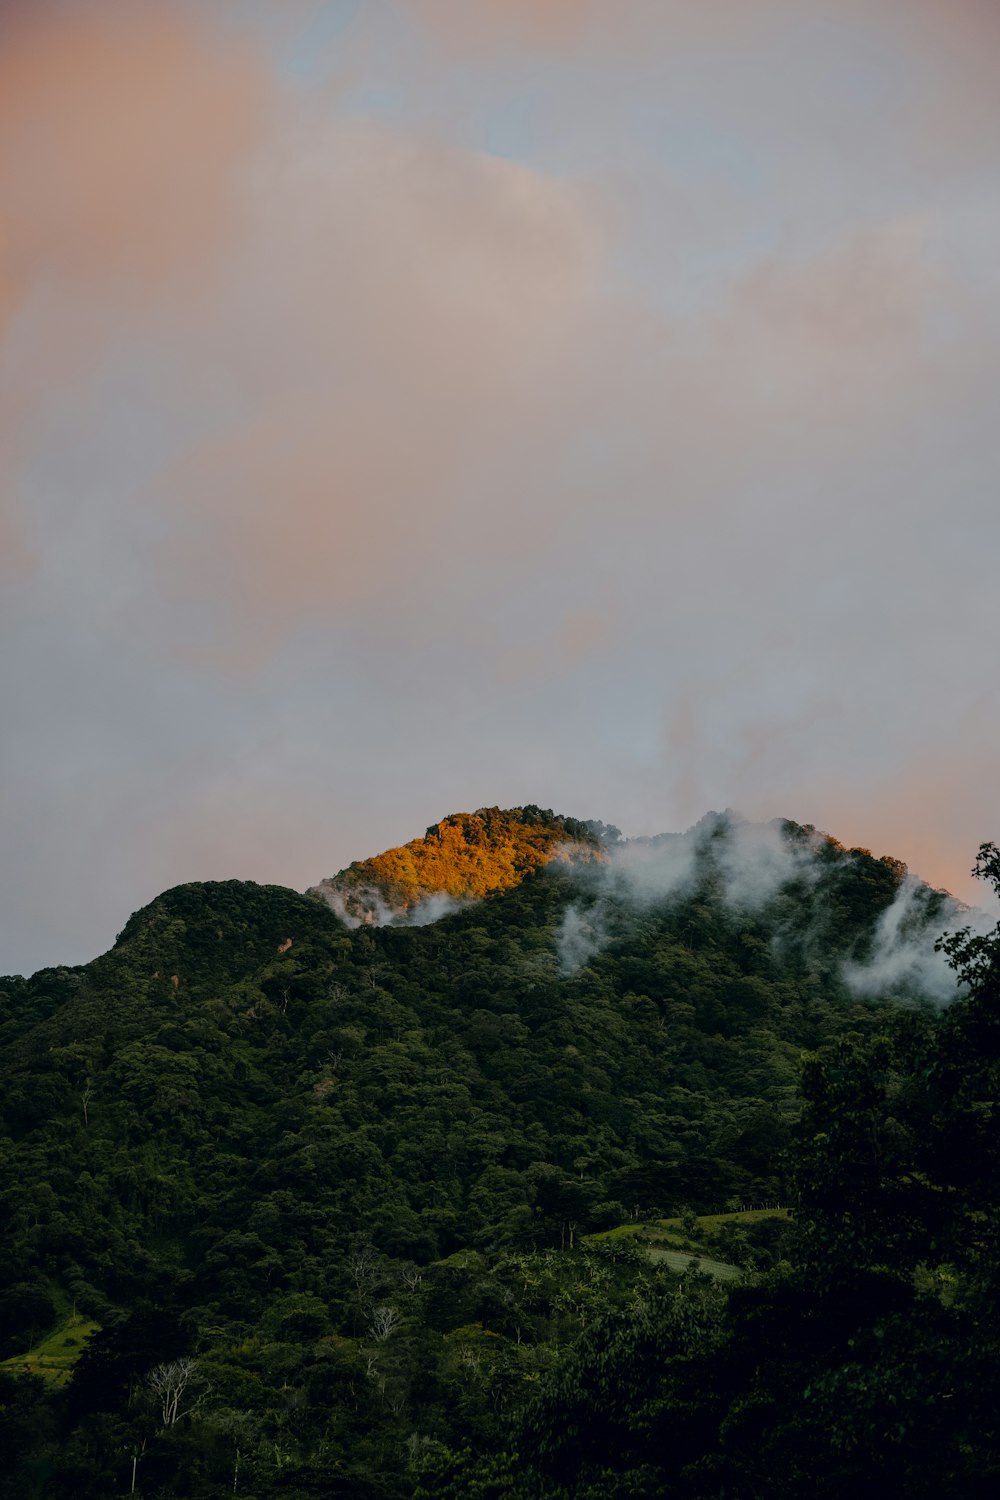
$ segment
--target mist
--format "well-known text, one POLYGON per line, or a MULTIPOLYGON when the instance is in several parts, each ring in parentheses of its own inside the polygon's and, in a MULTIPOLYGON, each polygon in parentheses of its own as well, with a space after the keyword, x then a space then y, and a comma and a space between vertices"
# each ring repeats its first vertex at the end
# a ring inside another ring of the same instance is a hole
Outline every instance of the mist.
MULTIPOLYGON (((766 916, 775 950, 793 951, 806 961, 829 937, 826 906, 859 862, 872 860, 869 850, 848 850, 827 834, 779 819, 754 824, 729 811, 708 814, 685 833, 630 840, 606 848, 606 861, 575 872, 584 897, 569 904, 554 937, 560 972, 570 976, 591 961, 628 925, 628 911, 640 914, 700 897, 718 902, 729 915, 766 916)), ((992 930, 993 920, 984 912, 966 906, 945 892, 933 890, 896 860, 887 857, 877 862, 895 892, 866 932, 860 933, 837 967, 840 979, 853 994, 876 997, 891 994, 945 1005, 960 993, 955 975, 935 945, 944 932, 967 926, 980 933, 992 930)))
POLYGON ((462 909, 469 904, 441 891, 427 893, 417 901, 405 906, 393 906, 375 887, 341 883, 335 877, 310 888, 307 894, 323 899, 345 926, 353 930, 363 926, 397 926, 416 927, 427 926, 462 909))

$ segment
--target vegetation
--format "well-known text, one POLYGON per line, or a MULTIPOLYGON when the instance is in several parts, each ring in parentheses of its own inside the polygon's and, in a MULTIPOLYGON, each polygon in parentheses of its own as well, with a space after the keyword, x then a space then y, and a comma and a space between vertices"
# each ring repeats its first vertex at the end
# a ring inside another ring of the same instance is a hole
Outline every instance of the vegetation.
POLYGON ((471 901, 516 886, 526 876, 556 858, 600 857, 600 833, 619 837, 619 830, 556 815, 531 805, 523 809, 484 808, 472 814, 455 814, 428 828, 424 837, 351 865, 337 876, 323 881, 310 893, 324 896, 334 909, 353 919, 370 921, 382 911, 404 915, 429 897, 446 896, 456 902, 471 901))
MULTIPOLYGON (((667 899, 607 898, 604 945, 571 974, 558 958, 558 932, 584 887, 572 863, 526 861, 521 879, 430 925, 346 926, 324 902, 276 887, 227 882, 177 887, 131 918, 112 951, 88 966, 0 980, 2 1064, 0 1307, 0 1496, 82 1500, 130 1491, 145 1497, 220 1496, 692 1497, 993 1494, 998 1477, 995 1387, 1000 1194, 995 1113, 1000 1055, 1000 941, 959 932, 944 944, 967 989, 941 1014, 900 993, 862 1001, 843 979, 845 961, 864 956, 906 873, 897 864, 824 842, 819 876, 750 910, 727 900, 719 878, 726 828, 706 827, 694 879, 667 899), (62 1349, 73 1377, 47 1383, 34 1372, 62 1349)), ((570 838, 599 853, 609 833, 528 809, 476 818, 509 851, 513 828, 550 850, 570 838)), ((1000 886, 1000 853, 984 845, 978 870, 1000 886)), ((786 824, 790 844, 811 833, 786 824)))

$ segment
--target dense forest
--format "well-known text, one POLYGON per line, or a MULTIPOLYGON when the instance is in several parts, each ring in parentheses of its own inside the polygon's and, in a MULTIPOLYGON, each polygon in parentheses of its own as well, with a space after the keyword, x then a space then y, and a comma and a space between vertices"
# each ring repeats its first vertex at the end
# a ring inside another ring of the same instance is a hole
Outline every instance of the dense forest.
MULTIPOLYGON (((411 845, 355 866, 306 893, 234 881, 178 886, 130 918, 111 951, 88 965, 1 979, 0 1496, 76 1500, 110 1496, 487 1497, 491 1500, 992 1495, 1000 1481, 997 1396, 1000 1164, 996 1109, 1000 1030, 1000 939, 902 867, 788 821, 760 828, 712 814, 686 836, 628 843, 612 828, 528 808, 446 818, 411 845)), ((1000 852, 984 844, 976 870, 1000 891, 1000 852)))

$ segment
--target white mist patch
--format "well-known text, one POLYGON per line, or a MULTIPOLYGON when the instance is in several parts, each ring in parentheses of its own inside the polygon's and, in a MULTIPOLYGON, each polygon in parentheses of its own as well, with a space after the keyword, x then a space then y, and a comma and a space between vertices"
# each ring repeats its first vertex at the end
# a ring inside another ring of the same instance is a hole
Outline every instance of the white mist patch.
POLYGON ((365 925, 369 926, 390 925, 397 915, 375 890, 368 888, 353 889, 347 892, 325 882, 312 889, 322 897, 340 920, 351 930, 365 925))
MULTIPOLYGON (((925 901, 926 886, 916 877, 909 874, 903 878, 893 903, 883 912, 876 925, 871 956, 866 962, 846 964, 842 970, 843 979, 855 994, 872 996, 904 986, 921 992, 936 1003, 945 1004, 955 999, 958 992, 957 979, 944 954, 935 950, 935 941, 941 934, 927 924, 925 901)), ((971 910, 962 914, 961 925, 985 933, 993 928, 985 913, 971 910)))
POLYGON ((710 861, 722 883, 725 905, 744 910, 760 910, 784 887, 804 880, 812 885, 818 877, 814 845, 790 843, 778 821, 761 824, 747 822, 731 811, 721 814, 710 813, 684 834, 666 834, 650 840, 633 840, 612 851, 608 867, 613 879, 636 903, 645 904, 675 897, 693 889, 698 873, 710 861))
MULTIPOLYGON (((795 830, 780 820, 755 825, 730 812, 709 814, 686 833, 634 840, 607 848, 605 863, 590 867, 582 878, 593 899, 589 906, 569 906, 555 935, 560 971, 570 975, 592 960, 609 939, 613 912, 620 914, 623 903, 642 909, 692 896, 702 879, 729 912, 760 913, 785 892, 803 903, 805 923, 789 921, 788 908, 771 937, 780 949, 787 941, 806 953, 821 927, 822 882, 836 881, 837 860, 849 861, 853 854, 812 828, 795 830)), ((874 996, 906 990, 943 1005, 956 997, 957 981, 943 954, 935 951, 935 942, 946 929, 968 925, 986 932, 990 923, 984 913, 965 911, 955 901, 933 907, 929 888, 917 876, 904 875, 894 899, 875 924, 870 957, 865 962, 844 962, 839 972, 853 994, 874 996)))
POLYGON ((469 903, 458 899, 444 891, 429 894, 404 913, 396 917, 397 924, 416 926, 426 926, 463 909, 469 903))
POLYGON ((571 976, 592 959, 609 942, 612 905, 626 901, 632 905, 648 907, 670 898, 690 886, 694 877, 696 847, 687 835, 668 835, 648 840, 637 840, 606 846, 606 859, 602 862, 589 862, 580 873, 586 885, 597 892, 596 899, 587 907, 572 905, 565 912, 555 937, 560 972, 571 976))
POLYGON ((632 840, 610 851, 607 864, 601 868, 601 874, 609 885, 622 891, 638 904, 649 905, 669 898, 694 884, 697 844, 690 834, 680 835, 667 834, 651 840, 632 840))
POLYGON ((789 842, 779 822, 752 824, 730 812, 709 815, 684 834, 665 834, 652 839, 634 839, 611 849, 598 877, 609 893, 615 892, 643 907, 690 893, 709 862, 720 879, 725 905, 745 910, 759 910, 775 897, 783 887, 800 882, 815 883, 818 873, 814 846, 789 842))
POLYGON ((731 832, 712 852, 723 879, 726 904, 734 908, 753 911, 763 908, 786 886, 804 881, 811 886, 815 884, 819 874, 814 851, 810 846, 791 844, 777 823, 756 824, 745 822, 731 823, 731 832))
POLYGON ((388 903, 380 892, 371 887, 340 888, 331 882, 323 882, 311 892, 320 895, 348 929, 356 929, 362 926, 427 926, 460 909, 467 904, 444 892, 432 892, 410 907, 394 907, 388 903))
POLYGON ((574 905, 567 908, 556 934, 556 947, 560 970, 565 975, 574 974, 601 950, 607 940, 607 933, 604 925, 602 904, 598 902, 588 911, 574 905))

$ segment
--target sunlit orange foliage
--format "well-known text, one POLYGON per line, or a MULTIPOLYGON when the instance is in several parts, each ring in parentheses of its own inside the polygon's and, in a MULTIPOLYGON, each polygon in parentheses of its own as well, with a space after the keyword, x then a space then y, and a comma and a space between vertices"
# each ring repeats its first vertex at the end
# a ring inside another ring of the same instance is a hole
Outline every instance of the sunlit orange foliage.
POLYGON ((374 888, 394 907, 407 907, 431 893, 444 893, 458 900, 474 899, 517 885, 526 875, 555 858, 600 857, 597 840, 581 839, 576 831, 570 836, 562 820, 550 817, 537 822, 520 809, 485 808, 473 813, 456 813, 429 827, 425 836, 366 860, 353 863, 336 879, 341 888, 374 888))

